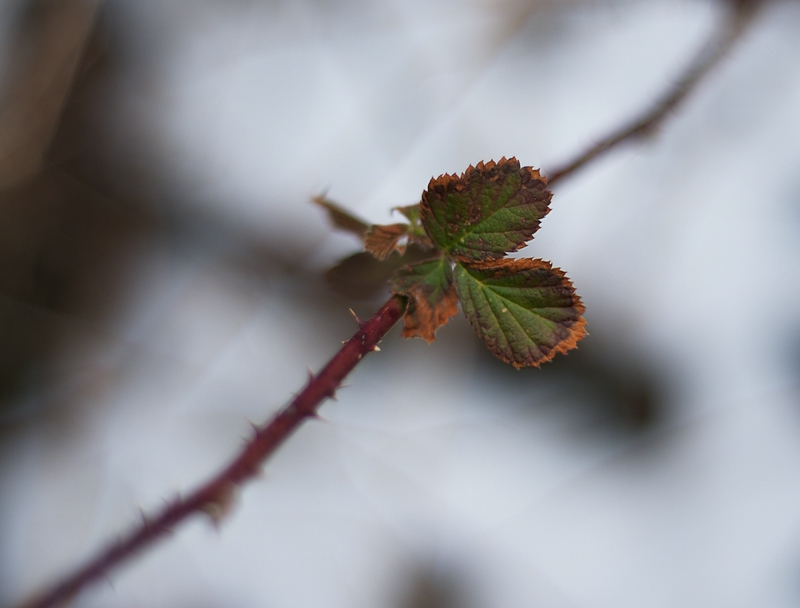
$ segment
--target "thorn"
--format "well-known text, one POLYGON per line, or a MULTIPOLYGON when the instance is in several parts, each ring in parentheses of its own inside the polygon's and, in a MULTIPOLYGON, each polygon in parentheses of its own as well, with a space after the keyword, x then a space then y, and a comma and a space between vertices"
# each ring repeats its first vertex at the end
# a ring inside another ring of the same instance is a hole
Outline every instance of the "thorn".
POLYGON ((255 433, 258 434, 260 430, 260 428, 258 424, 249 419, 249 418, 245 417, 245 419, 255 433))
POLYGON ((372 350, 375 352, 380 352, 381 349, 376 344, 373 348, 372 350))
POLYGON ((331 391, 328 395, 328 398, 334 401, 338 402, 338 397, 335 391, 331 391))
POLYGON ((357 323, 360 329, 363 325, 363 323, 352 308, 349 308, 349 311, 357 323))
POLYGON ((342 340, 341 343, 344 344, 348 343, 350 341, 348 340, 342 340))
POLYGON ((308 382, 309 384, 313 382, 315 377, 312 369, 310 367, 307 369, 308 377, 308 382))
POLYGON ((211 520, 212 524, 217 531, 219 531, 221 522, 229 515, 236 501, 236 486, 233 484, 229 484, 212 499, 201 507, 201 510, 207 514, 211 520))
POLYGON ((340 383, 337 390, 340 389, 349 387, 352 385, 349 383, 340 383))

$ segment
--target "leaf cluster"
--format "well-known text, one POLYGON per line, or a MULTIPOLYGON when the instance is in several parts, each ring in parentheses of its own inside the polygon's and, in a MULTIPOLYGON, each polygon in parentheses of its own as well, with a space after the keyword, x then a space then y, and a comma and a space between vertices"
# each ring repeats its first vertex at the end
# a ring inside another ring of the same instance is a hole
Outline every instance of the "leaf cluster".
POLYGON ((514 157, 497 161, 480 162, 460 175, 445 174, 431 180, 418 205, 396 208, 408 222, 370 226, 363 235, 366 250, 378 261, 402 261, 390 279, 392 292, 409 298, 404 318, 403 337, 420 337, 432 343, 438 329, 457 313, 459 300, 465 314, 477 333, 496 356, 516 367, 537 366, 572 348, 586 335, 583 304, 563 271, 540 259, 511 258, 507 255, 522 248, 539 228, 541 220, 549 211, 551 196, 544 176, 531 167, 522 167, 514 157))

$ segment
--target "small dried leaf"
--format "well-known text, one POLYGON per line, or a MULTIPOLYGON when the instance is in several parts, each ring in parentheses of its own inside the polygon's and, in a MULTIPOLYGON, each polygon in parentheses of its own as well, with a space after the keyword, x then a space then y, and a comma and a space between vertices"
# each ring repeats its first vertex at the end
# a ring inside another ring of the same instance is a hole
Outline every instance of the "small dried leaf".
POLYGON ((497 357, 517 367, 536 366, 548 361, 558 353, 564 353, 575 347, 580 339, 585 336, 584 306, 564 272, 542 260, 505 258, 501 260, 470 265, 457 264, 455 268, 455 284, 464 312, 478 334, 497 357))
POLYGON ((333 290, 347 297, 359 300, 367 300, 387 292, 389 285, 389 280, 396 271, 404 266, 417 263, 441 255, 438 251, 430 249, 424 249, 414 244, 410 244, 402 256, 392 256, 385 260, 381 261, 368 252, 360 252, 347 257, 325 273, 325 279, 333 290))
POLYGON ((403 338, 420 337, 429 342, 435 341, 435 333, 438 328, 448 322, 458 311, 457 296, 453 282, 453 276, 449 260, 442 258, 406 267, 397 272, 392 282, 392 293, 407 295, 409 301, 404 317, 403 338))
POLYGON ((312 198, 312 201, 327 211, 330 221, 335 227, 352 234, 356 236, 360 239, 363 239, 369 229, 369 224, 358 218, 337 204, 321 195, 312 198))
POLYGON ((373 225, 367 233, 364 242, 366 250, 380 260, 385 260, 392 252, 396 251, 402 255, 405 251, 407 242, 407 235, 409 224, 398 223, 389 225, 373 225))
POLYGON ((219 527, 223 520, 229 515, 235 506, 237 495, 237 486, 233 483, 226 483, 219 491, 213 499, 205 503, 201 508, 211 519, 215 527, 219 527))
POLYGON ((456 260, 467 262, 497 259, 522 247, 538 229, 542 218, 548 213, 551 194, 546 188, 546 180, 538 171, 529 167, 521 167, 516 158, 504 159, 498 161, 480 162, 460 176, 446 174, 430 181, 428 188, 422 195, 421 210, 421 221, 432 242, 456 260))

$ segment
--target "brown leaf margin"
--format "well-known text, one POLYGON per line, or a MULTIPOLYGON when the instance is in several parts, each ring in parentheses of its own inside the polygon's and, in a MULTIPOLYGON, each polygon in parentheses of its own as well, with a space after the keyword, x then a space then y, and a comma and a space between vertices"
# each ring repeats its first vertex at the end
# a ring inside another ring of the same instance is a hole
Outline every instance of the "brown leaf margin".
POLYGON ((570 332, 567 337, 554 346, 541 358, 529 364, 518 362, 507 356, 484 338, 481 328, 465 313, 470 323, 489 349, 496 357, 518 369, 525 367, 539 367, 544 363, 551 361, 557 354, 564 354, 577 347, 577 343, 588 335, 584 317, 585 307, 580 297, 575 291, 573 284, 564 271, 557 267, 553 267, 551 263, 541 259, 519 258, 502 258, 504 259, 467 264, 461 264, 465 269, 488 270, 496 270, 501 273, 513 267, 514 272, 523 272, 529 270, 546 270, 559 279, 560 286, 567 289, 571 299, 570 308, 574 308, 578 318, 567 325, 561 325, 570 332))
MULTIPOLYGON (((541 221, 551 210, 549 205, 552 199, 552 192, 547 189, 548 178, 538 170, 530 166, 523 166, 514 156, 509 158, 503 157, 498 161, 479 161, 475 166, 471 165, 461 174, 443 174, 430 180, 427 189, 422 193, 420 207, 420 219, 429 239, 438 247, 437 239, 428 229, 428 224, 433 223, 446 231, 453 226, 441 225, 433 212, 432 199, 437 199, 446 204, 447 192, 461 192, 470 188, 475 178, 481 182, 495 182, 512 172, 520 172, 522 191, 540 191, 544 194, 542 215, 529 230, 525 230, 525 239, 515 247, 507 249, 503 254, 486 254, 484 260, 499 259, 524 247, 533 237, 540 227, 541 221)), ((459 261, 470 263, 481 260, 448 252, 447 254, 459 261)), ((476 221, 477 217, 460 218, 460 224, 470 224, 476 221)))
POLYGON ((421 337, 431 344, 435 339, 436 331, 458 313, 458 297, 449 263, 444 257, 412 266, 407 266, 399 270, 394 277, 392 287, 393 293, 408 297, 408 303, 404 316, 404 326, 401 336, 405 338, 421 337), (434 284, 414 275, 414 271, 427 264, 446 264, 444 283, 434 284))
POLYGON ((409 303, 408 308, 404 315, 404 327, 401 334, 403 338, 410 338, 419 337, 431 344, 435 339, 435 334, 438 329, 449 322, 458 312, 458 297, 453 284, 445 294, 445 297, 440 300, 435 307, 430 307, 428 300, 417 296, 415 292, 409 293, 409 303))

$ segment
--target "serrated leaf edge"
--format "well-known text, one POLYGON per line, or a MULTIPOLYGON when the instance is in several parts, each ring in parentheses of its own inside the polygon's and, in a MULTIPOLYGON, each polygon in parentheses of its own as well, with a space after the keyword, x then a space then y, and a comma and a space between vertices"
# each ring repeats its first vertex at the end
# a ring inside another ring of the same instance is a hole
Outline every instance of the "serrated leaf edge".
MULTIPOLYGON (((528 270, 545 269, 551 271, 562 280, 562 284, 570 290, 574 299, 571 308, 575 308, 578 314, 577 320, 571 324, 566 326, 569 332, 569 337, 563 340, 553 347, 545 356, 529 365, 520 363, 491 348, 481 335, 479 329, 469 316, 465 315, 475 331, 495 356, 518 369, 525 367, 538 367, 551 360, 558 354, 564 354, 576 347, 578 342, 589 334, 586 329, 586 322, 582 315, 585 311, 585 307, 580 297, 575 291, 573 283, 559 267, 553 267, 551 263, 542 259, 520 258, 502 258, 498 260, 491 260, 474 263, 457 262, 456 266, 461 266, 466 269, 485 270, 519 264, 525 265, 520 271, 528 270)), ((463 309, 463 300, 456 281, 454 281, 457 293, 463 309)))
MULTIPOLYGON (((547 177, 538 170, 528 166, 524 166, 514 157, 507 159, 503 157, 498 161, 479 161, 475 166, 471 165, 461 174, 443 174, 430 180, 427 189, 422 193, 421 208, 435 217, 427 199, 428 193, 438 186, 443 187, 446 191, 452 182, 465 182, 472 177, 472 173, 489 171, 494 168, 501 168, 507 165, 515 165, 514 169, 527 172, 531 180, 542 182, 542 189, 550 194, 542 217, 538 219, 529 237, 522 242, 507 250, 502 255, 491 252, 485 252, 489 257, 488 261, 502 259, 508 254, 518 251, 528 244, 540 227, 541 220, 551 211, 549 205, 553 194, 546 189, 547 177)), ((457 262, 470 263, 480 261, 470 257, 460 256, 449 250, 442 249, 443 252, 457 262)), ((502 209, 498 209, 460 236, 460 240, 473 233, 475 229, 502 209)), ((425 229, 431 242, 435 243, 433 237, 425 229)), ((453 242, 452 248, 457 245, 453 242)))

